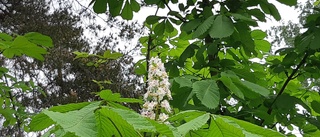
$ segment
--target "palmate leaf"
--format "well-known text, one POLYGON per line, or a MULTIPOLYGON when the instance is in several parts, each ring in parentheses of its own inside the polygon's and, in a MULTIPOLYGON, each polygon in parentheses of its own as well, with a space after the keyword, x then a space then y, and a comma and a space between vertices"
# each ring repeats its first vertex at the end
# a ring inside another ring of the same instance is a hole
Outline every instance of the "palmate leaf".
POLYGON ((193 88, 192 92, 194 92, 199 100, 200 100, 202 104, 210 109, 213 109, 217 107, 219 103, 220 99, 220 95, 218 85, 217 85, 215 80, 201 80, 203 81, 198 81, 194 83, 193 84, 193 88))
POLYGON ((78 110, 72 111, 64 113, 50 111, 48 110, 43 111, 43 113, 50 117, 53 121, 57 124, 62 127, 62 129, 68 132, 72 132, 76 134, 75 135, 83 137, 87 137, 96 136, 97 131, 96 122, 94 112, 95 109, 97 109, 100 102, 94 102, 78 110))
POLYGON ((209 118, 210 118, 210 114, 209 113, 205 113, 207 114, 204 114, 195 118, 196 119, 191 120, 184 124, 178 127, 177 128, 179 133, 181 133, 184 137, 189 131, 193 130, 196 130, 200 128, 205 124, 206 124, 209 118))

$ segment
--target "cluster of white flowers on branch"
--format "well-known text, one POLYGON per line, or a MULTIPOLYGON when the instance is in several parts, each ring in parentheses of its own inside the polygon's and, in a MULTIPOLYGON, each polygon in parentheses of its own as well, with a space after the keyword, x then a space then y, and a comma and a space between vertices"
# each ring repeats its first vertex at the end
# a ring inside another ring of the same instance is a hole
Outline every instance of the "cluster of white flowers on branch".
POLYGON ((172 112, 168 99, 172 100, 171 92, 169 88, 170 86, 169 79, 168 81, 168 76, 165 70, 164 65, 158 57, 152 57, 150 60, 149 68, 148 73, 148 84, 147 91, 144 95, 144 100, 145 102, 141 111, 141 115, 142 115, 151 119, 156 120, 163 122, 170 116, 168 114, 172 112))

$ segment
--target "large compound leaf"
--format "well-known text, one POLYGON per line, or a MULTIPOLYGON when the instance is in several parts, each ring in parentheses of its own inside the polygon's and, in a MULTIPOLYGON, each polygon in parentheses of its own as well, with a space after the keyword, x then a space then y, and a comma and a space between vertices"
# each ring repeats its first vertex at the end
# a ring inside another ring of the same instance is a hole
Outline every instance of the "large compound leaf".
POLYGON ((199 37, 205 33, 210 28, 213 23, 215 19, 215 17, 213 16, 208 17, 202 24, 199 25, 199 26, 195 31, 193 35, 193 38, 195 38, 199 37))
POLYGON ((96 122, 94 112, 95 109, 97 109, 100 102, 94 102, 79 110, 72 111, 64 113, 50 111, 48 110, 43 111, 43 113, 50 117, 50 118, 60 126, 62 127, 62 129, 68 132, 72 132, 76 134, 75 135, 83 137, 87 137, 96 136, 97 131, 96 130, 96 122))
POLYGON ((218 15, 220 16, 217 16, 213 23, 211 28, 209 32, 210 36, 213 38, 222 38, 230 36, 234 31, 234 26, 231 20, 227 17, 223 15, 218 15))
POLYGON ((217 85, 215 80, 201 80, 203 81, 198 81, 194 83, 193 84, 193 91, 191 92, 194 92, 199 100, 200 100, 202 104, 210 109, 213 109, 217 107, 219 103, 220 97, 220 95, 218 85, 217 85))
POLYGON ((179 133, 181 133, 184 137, 189 131, 193 130, 196 130, 200 128, 205 124, 206 124, 209 118, 210 118, 210 114, 209 113, 205 113, 207 114, 204 114, 194 119, 189 121, 186 123, 185 123, 177 128, 179 133))

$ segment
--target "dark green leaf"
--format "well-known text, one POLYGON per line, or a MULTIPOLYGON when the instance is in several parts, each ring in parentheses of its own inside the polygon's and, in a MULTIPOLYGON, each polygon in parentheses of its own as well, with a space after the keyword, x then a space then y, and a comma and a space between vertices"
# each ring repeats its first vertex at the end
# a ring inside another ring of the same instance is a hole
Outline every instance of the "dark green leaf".
POLYGON ((109 11, 113 17, 117 16, 119 15, 123 5, 123 0, 108 0, 109 10, 109 11))
POLYGON ((320 114, 320 102, 314 101, 312 101, 311 104, 312 109, 319 114, 320 114))
POLYGON ((132 11, 137 12, 140 10, 140 6, 138 2, 135 0, 130 0, 131 7, 132 11))
POLYGON ((162 21, 162 22, 156 25, 154 29, 154 33, 158 35, 163 35, 165 30, 165 21, 162 21))
POLYGON ((174 31, 174 27, 173 26, 170 22, 169 20, 166 20, 165 24, 165 28, 166 32, 171 33, 174 31))
POLYGON ((185 23, 181 26, 181 30, 184 31, 188 32, 193 30, 197 28, 201 23, 201 21, 198 17, 197 19, 194 19, 186 23, 185 23))
POLYGON ((133 12, 131 8, 131 5, 130 5, 128 0, 126 0, 124 7, 122 10, 121 15, 122 18, 127 20, 131 20, 133 17, 133 12))
POLYGON ((293 6, 297 5, 297 0, 276 0, 281 3, 289 6, 293 6))
POLYGON ((93 8, 94 12, 99 13, 105 13, 106 12, 107 4, 107 0, 95 0, 95 2, 93 8))
POLYGON ((215 16, 211 16, 207 18, 204 22, 199 25, 199 26, 195 31, 193 35, 193 38, 195 38, 199 37, 209 30, 209 29, 212 25, 215 19, 215 16))
POLYGON ((150 17, 149 15, 146 19, 146 22, 151 25, 152 24, 154 24, 158 22, 160 18, 159 16, 150 15, 150 17))

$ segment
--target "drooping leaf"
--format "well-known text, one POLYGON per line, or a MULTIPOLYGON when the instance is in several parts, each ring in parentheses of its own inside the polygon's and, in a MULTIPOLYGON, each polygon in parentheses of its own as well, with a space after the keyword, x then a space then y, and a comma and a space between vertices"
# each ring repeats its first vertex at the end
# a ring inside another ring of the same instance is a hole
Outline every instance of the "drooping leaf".
POLYGON ((240 89, 234 84, 228 75, 224 72, 222 72, 221 75, 220 79, 225 86, 232 92, 237 96, 242 99, 244 99, 244 95, 240 89))
POLYGON ((96 121, 95 122, 94 110, 97 109, 100 102, 94 102, 79 110, 71 111, 64 113, 50 111, 48 110, 44 110, 43 113, 45 114, 59 125, 66 131, 76 133, 74 134, 78 136, 87 137, 96 136, 97 132, 96 121))
POLYGON ((207 114, 204 114, 196 118, 191 120, 186 123, 185 123, 177 128, 179 133, 181 133, 184 137, 189 131, 193 130, 196 130, 200 128, 205 124, 206 124, 209 118, 210 118, 210 114, 206 113, 207 114))
POLYGON ((215 19, 215 16, 211 16, 209 17, 202 23, 201 23, 195 31, 193 35, 193 38, 195 38, 199 37, 209 30, 209 29, 212 25, 215 19))
POLYGON ((220 99, 220 95, 218 86, 217 85, 215 80, 201 80, 203 81, 198 81, 194 83, 193 84, 193 91, 196 95, 199 100, 200 100, 202 104, 210 109, 213 109, 217 107, 219 103, 220 99))
POLYGON ((267 97, 270 93, 271 92, 267 89, 261 86, 251 82, 247 81, 242 81, 243 86, 244 85, 250 89, 254 92, 255 92, 263 96, 267 97))
POLYGON ((131 6, 128 0, 126 0, 125 4, 122 10, 121 15, 122 18, 127 20, 131 20, 133 17, 133 12, 131 8, 131 6))
POLYGON ((213 23, 211 28, 210 29, 209 33, 212 38, 222 38, 230 36, 234 31, 234 26, 231 20, 227 17, 223 15, 218 15, 220 16, 217 16, 213 23))

